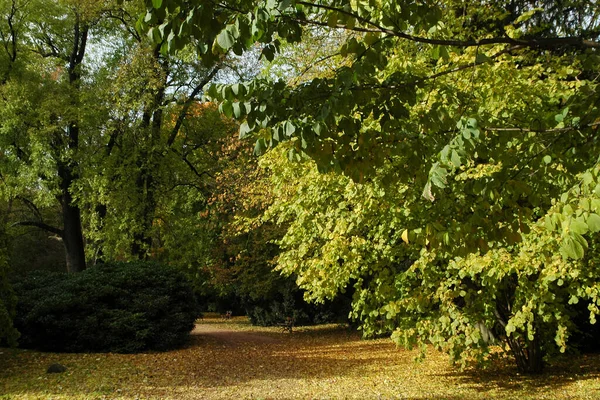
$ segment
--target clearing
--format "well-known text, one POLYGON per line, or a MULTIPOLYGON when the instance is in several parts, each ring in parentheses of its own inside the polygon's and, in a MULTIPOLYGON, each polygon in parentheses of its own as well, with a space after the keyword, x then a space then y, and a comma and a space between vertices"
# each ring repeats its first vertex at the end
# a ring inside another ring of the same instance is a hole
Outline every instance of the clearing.
POLYGON ((486 371, 470 370, 460 371, 450 366, 445 355, 432 351, 422 363, 414 363, 416 352, 398 349, 387 339, 361 340, 360 335, 338 326, 299 327, 292 333, 281 333, 281 328, 259 328, 250 326, 245 318, 238 317, 227 321, 211 318, 199 321, 186 348, 163 353, 121 354, 60 354, 14 349, 0 348, 0 399, 215 399, 248 398, 281 399, 343 398, 456 399, 516 398, 523 399, 600 399, 600 355, 584 356, 550 369, 546 374, 536 377, 519 376, 508 361, 499 361, 486 371), (63 374, 46 374, 46 368, 57 361, 69 369, 63 374))

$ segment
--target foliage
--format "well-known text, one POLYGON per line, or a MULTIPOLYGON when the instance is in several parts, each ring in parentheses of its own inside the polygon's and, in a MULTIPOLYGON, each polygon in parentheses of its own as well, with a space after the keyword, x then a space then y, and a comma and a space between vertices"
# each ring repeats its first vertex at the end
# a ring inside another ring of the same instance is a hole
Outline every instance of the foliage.
POLYGON ((53 351, 80 352, 84 351, 115 352, 137 352, 150 349, 163 350, 176 347, 186 342, 199 312, 191 286, 180 272, 161 264, 138 262, 134 263, 114 263, 102 264, 76 275, 38 271, 15 278, 14 287, 19 299, 15 324, 22 335, 20 342, 22 347, 53 351))
POLYGON ((3 148, 0 172, 5 177, 0 188, 0 196, 19 201, 30 211, 27 217, 12 222, 22 226, 32 226, 47 231, 60 238, 65 247, 67 269, 73 273, 86 268, 80 206, 76 202, 77 192, 73 189, 86 167, 85 161, 91 137, 103 134, 103 121, 107 120, 109 109, 95 97, 99 81, 91 78, 92 74, 87 62, 89 49, 95 46, 97 39, 105 34, 109 19, 106 15, 116 11, 115 2, 105 2, 101 8, 97 2, 73 2, 23 1, 2 1, 0 12, 2 19, 2 33, 0 41, 9 54, 9 62, 0 87, 2 94, 2 112, 0 116, 0 142, 3 148), (41 210, 50 206, 61 209, 59 223, 55 224, 44 220, 41 210))
MULTIPOLYGON (((292 318, 295 326, 332 323, 346 323, 350 310, 350 298, 339 294, 333 301, 328 301, 323 304, 308 303, 304 298, 304 291, 298 288, 292 276, 281 281, 275 293, 252 299, 245 299, 244 303, 246 314, 253 325, 264 326, 274 326, 285 322, 287 318, 292 318)), ((273 270, 270 274, 277 274, 273 270)))
POLYGON ((274 193, 278 201, 269 208, 263 218, 288 227, 279 243, 282 251, 278 259, 278 269, 287 274, 298 273, 297 283, 308 292, 304 295, 310 300, 320 302, 345 292, 353 293, 353 308, 352 317, 365 323, 363 327, 367 336, 384 333, 395 327, 393 321, 383 320, 378 312, 372 312, 386 303, 386 295, 393 291, 395 277, 410 265, 410 260, 404 260, 405 254, 402 247, 397 246, 402 240, 406 211, 396 206, 406 195, 406 188, 389 184, 390 175, 396 169, 392 165, 376 179, 363 184, 357 183, 345 176, 333 173, 321 174, 312 162, 297 163, 289 161, 286 156, 288 144, 283 144, 281 148, 266 154, 261 161, 262 166, 269 169, 274 193))
MULTIPOLYGON (((135 21, 144 4, 140 1, 14 1, 0 2, 0 40, 3 63, 0 82, 1 103, 0 116, 0 196, 16 203, 10 218, 12 236, 27 232, 23 226, 43 229, 65 245, 68 269, 75 272, 85 268, 86 263, 114 259, 160 258, 161 254, 184 243, 190 248, 197 242, 204 244, 209 240, 195 240, 194 236, 202 236, 203 228, 189 230, 188 221, 205 205, 211 183, 212 145, 219 136, 231 130, 234 124, 221 118, 211 105, 200 102, 204 87, 224 65, 224 58, 219 65, 203 66, 191 52, 173 56, 161 55, 156 45, 135 30, 135 21)), ((183 265, 204 250, 196 246, 193 254, 182 255, 178 260, 183 265)))
MULTIPOLYGON (((583 1, 560 3, 542 0, 501 2, 418 2, 394 0, 237 2, 212 3, 167 0, 147 3, 150 34, 164 40, 164 50, 174 50, 193 42, 206 60, 230 49, 236 52, 262 41, 264 58, 272 60, 284 41, 295 43, 302 39, 302 25, 349 32, 338 53, 346 60, 329 76, 289 83, 262 78, 242 84, 212 86, 208 95, 221 101, 220 110, 240 120, 240 137, 255 137, 257 154, 286 141, 289 160, 312 158, 320 171, 342 171, 355 183, 331 176, 299 186, 281 206, 274 204, 273 216, 289 223, 293 215, 315 215, 330 224, 313 224, 308 217, 291 224, 282 243, 288 248, 278 264, 284 272, 297 274, 299 283, 318 301, 344 288, 354 279, 371 290, 355 296, 355 313, 365 321, 365 331, 372 331, 379 320, 396 328, 393 339, 406 346, 434 344, 463 364, 471 357, 484 361, 489 353, 488 333, 496 333, 510 349, 521 371, 540 372, 546 355, 566 349, 571 317, 568 302, 588 301, 591 323, 598 312, 598 275, 595 270, 596 210, 591 204, 597 179, 598 73, 598 4, 583 1), (221 15, 212 25, 200 25, 209 13, 221 15), (384 209, 364 207, 384 203, 384 209)), ((274 172, 286 177, 290 167, 284 166, 274 172)))
MULTIPOLYGON (((252 323, 264 326, 277 324, 292 316, 298 324, 310 324, 318 321, 325 322, 337 319, 345 320, 349 312, 346 306, 334 311, 330 307, 309 305, 303 298, 303 291, 299 290, 293 277, 285 277, 273 270, 280 249, 274 242, 283 236, 284 229, 272 223, 257 223, 256 218, 262 215, 275 198, 264 169, 258 167, 257 162, 246 142, 242 142, 230 135, 218 139, 220 146, 214 152, 216 160, 214 168, 215 180, 207 205, 207 210, 201 213, 197 223, 209 232, 213 248, 206 256, 206 265, 192 265, 191 272, 198 271, 198 290, 209 303, 215 303, 215 311, 224 312, 228 310, 245 311, 252 323)), ((182 253, 180 245, 177 252, 169 257, 180 257, 182 253)))

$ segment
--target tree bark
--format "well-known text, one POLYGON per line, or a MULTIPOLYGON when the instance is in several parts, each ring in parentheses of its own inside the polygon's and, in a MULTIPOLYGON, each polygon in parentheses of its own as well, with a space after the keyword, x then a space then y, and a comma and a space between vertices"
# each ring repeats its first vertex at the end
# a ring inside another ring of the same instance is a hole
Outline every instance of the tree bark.
POLYGON ((71 167, 63 164, 59 164, 59 175, 61 179, 61 191, 60 200, 62 209, 63 229, 62 239, 65 248, 67 269, 69 273, 75 273, 80 272, 86 269, 86 264, 84 246, 83 233, 81 221, 81 213, 79 207, 73 204, 73 199, 70 191, 70 187, 75 178, 71 167))

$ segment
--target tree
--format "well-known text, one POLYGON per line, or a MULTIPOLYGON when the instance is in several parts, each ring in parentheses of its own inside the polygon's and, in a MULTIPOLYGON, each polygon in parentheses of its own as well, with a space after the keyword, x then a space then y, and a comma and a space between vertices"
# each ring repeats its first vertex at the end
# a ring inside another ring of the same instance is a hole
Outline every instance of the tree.
POLYGON ((280 276, 272 271, 279 247, 272 242, 282 236, 283 230, 273 224, 265 223, 256 224, 256 218, 261 216, 274 200, 264 172, 258 165, 257 159, 252 155, 252 147, 246 142, 239 141, 232 133, 220 139, 221 146, 215 153, 215 182, 208 199, 206 211, 201 214, 204 228, 211 233, 211 249, 203 267, 210 278, 205 282, 220 297, 235 298, 248 311, 259 301, 270 302, 285 288, 295 286, 293 282, 280 276))
POLYGON ((91 31, 100 18, 101 10, 97 3, 75 2, 24 2, 13 0, 2 3, 2 13, 7 29, 0 37, 9 62, 3 78, 2 92, 3 110, 1 118, 2 162, 2 175, 8 177, 3 182, 3 192, 7 197, 19 199, 32 210, 32 219, 16 221, 18 225, 38 227, 60 237, 65 247, 67 268, 71 272, 78 272, 86 268, 80 207, 76 204, 73 192, 73 184, 79 179, 82 143, 98 116, 81 105, 90 94, 90 87, 84 80, 84 59, 88 46, 88 39, 91 31), (48 205, 54 198, 61 206, 62 228, 50 225, 41 218, 39 207, 48 205), (38 13, 41 8, 45 11, 43 15, 38 13))
POLYGON ((59 238, 64 243, 68 270, 76 273, 86 267, 86 258, 93 263, 111 258, 148 258, 161 246, 157 220, 168 215, 169 204, 176 196, 166 196, 165 192, 192 197, 181 188, 199 188, 194 197, 206 199, 207 195, 205 186, 209 180, 202 168, 208 157, 202 158, 202 143, 212 140, 186 129, 187 120, 204 87, 224 65, 222 57, 208 68, 197 61, 193 53, 171 56, 160 54, 161 44, 154 44, 134 29, 142 2, 130 2, 120 5, 115 2, 24 2, 13 0, 2 3, 3 24, 0 31, 7 68, 2 74, 2 110, 0 114, 0 174, 5 178, 0 188, 3 196, 21 205, 12 210, 27 209, 27 215, 15 212, 11 217, 13 225, 39 228, 59 238), (54 222, 46 216, 58 203, 60 220, 54 222))
MULTIPOLYGON (((272 59, 283 41, 293 43, 301 40, 303 25, 353 32, 338 50, 347 60, 333 75, 292 85, 263 78, 245 84, 212 86, 209 95, 222 101, 220 110, 243 121, 239 135, 257 137, 257 154, 286 140, 289 159, 313 158, 320 171, 341 171, 354 179, 363 195, 381 182, 383 192, 399 190, 402 196, 389 205, 399 210, 395 224, 382 224, 382 235, 389 237, 390 254, 380 255, 373 246, 365 245, 378 262, 347 262, 345 257, 325 259, 326 249, 336 241, 324 238, 321 247, 307 253, 301 236, 290 248, 289 263, 279 264, 284 271, 297 273, 299 282, 319 300, 356 279, 387 276, 374 290, 376 300, 367 305, 359 298, 354 302, 358 315, 381 316, 397 328, 392 336, 399 343, 409 346, 432 343, 464 363, 468 358, 487 359, 491 332, 509 347, 520 370, 533 373, 542 370, 544 357, 555 350, 566 351, 572 311, 568 303, 586 302, 593 322, 598 311, 597 271, 593 260, 597 228, 596 194, 598 149, 596 136, 599 114, 597 89, 599 34, 598 4, 582 1, 559 3, 547 1, 465 2, 362 1, 186 2, 171 0, 148 3, 148 22, 163 21, 149 28, 152 35, 165 38, 165 50, 173 51, 196 41, 203 59, 210 59, 229 49, 238 52, 261 41, 263 57, 272 59), (201 24, 210 15, 220 15, 212 24, 201 24)), ((349 252, 354 245, 341 241, 339 252, 349 252)), ((329 196, 328 202, 343 201, 344 197, 329 196)), ((355 218, 346 214, 339 225, 355 218)), ((375 318, 366 318, 366 330, 375 318)), ((348 228, 342 237, 353 238, 348 228)))

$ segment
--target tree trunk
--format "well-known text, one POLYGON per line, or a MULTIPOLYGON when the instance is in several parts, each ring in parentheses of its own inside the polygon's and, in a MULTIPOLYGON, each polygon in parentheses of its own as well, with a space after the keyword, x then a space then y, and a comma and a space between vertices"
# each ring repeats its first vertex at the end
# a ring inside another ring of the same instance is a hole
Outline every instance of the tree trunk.
POLYGON ((155 185, 152 173, 145 167, 141 167, 140 174, 136 182, 137 190, 142 193, 141 230, 135 233, 131 251, 133 255, 139 259, 147 259, 149 255, 152 245, 152 237, 150 233, 155 215, 156 203, 154 194, 155 192, 155 185))
POLYGON ((73 204, 73 199, 70 191, 70 187, 75 178, 71 166, 59 162, 58 170, 61 181, 61 191, 60 200, 62 208, 63 230, 62 237, 65 248, 67 269, 69 273, 74 273, 83 271, 86 267, 83 235, 81 219, 81 213, 79 207, 73 204))
MULTIPOLYGON (((66 162, 58 161, 58 174, 61 179, 60 186, 61 190, 60 199, 63 215, 63 242, 65 246, 67 269, 70 274, 83 271, 86 267, 83 233, 80 208, 72 201, 71 186, 78 177, 78 166, 76 161, 72 159, 66 162)), ((78 15, 74 30, 73 47, 69 59, 68 73, 70 86, 74 93, 72 106, 77 109, 78 105, 77 100, 81 75, 80 70, 86 47, 88 31, 88 27, 80 22, 78 15)), ((66 140, 69 151, 76 152, 79 146, 79 137, 80 129, 77 120, 71 120, 66 129, 66 140)))
POLYGON ((148 150, 144 151, 139 165, 140 169, 138 177, 136 180, 136 188, 142 199, 141 220, 141 231, 134 233, 134 239, 131 250, 133 255, 140 259, 146 259, 150 255, 153 239, 152 241, 151 231, 156 212, 156 197, 157 183, 154 177, 156 171, 160 164, 158 161, 162 156, 161 152, 156 150, 156 144, 160 142, 161 138, 161 131, 163 123, 163 104, 165 96, 165 89, 167 85, 167 81, 170 71, 170 67, 167 60, 162 59, 159 45, 153 50, 153 56, 155 60, 161 67, 163 75, 161 85, 155 94, 152 102, 147 105, 143 115, 141 129, 149 129, 149 142, 148 150))
MULTIPOLYGON (((86 267, 83 236, 80 211, 78 207, 72 205, 68 205, 63 204, 63 210, 64 232, 63 242, 65 247, 67 268, 69 273, 75 273, 83 271, 86 267)), ((66 198, 64 201, 68 201, 66 198)))
MULTIPOLYGON (((513 336, 504 335, 504 340, 508 345, 515 360, 519 372, 525 374, 538 374, 544 371, 544 350, 542 349, 540 337, 540 330, 534 320, 534 326, 537 328, 533 340, 525 339, 529 333, 525 330, 522 334, 525 338, 521 338, 513 336)), ((495 312, 497 322, 505 329, 507 325, 508 317, 510 314, 510 303, 508 295, 505 308, 497 307, 495 312)))
POLYGON ((527 340, 511 337, 507 337, 506 339, 515 360, 519 372, 525 374, 538 374, 543 372, 544 366, 543 356, 544 355, 539 338, 539 333, 534 336, 534 340, 527 340))

